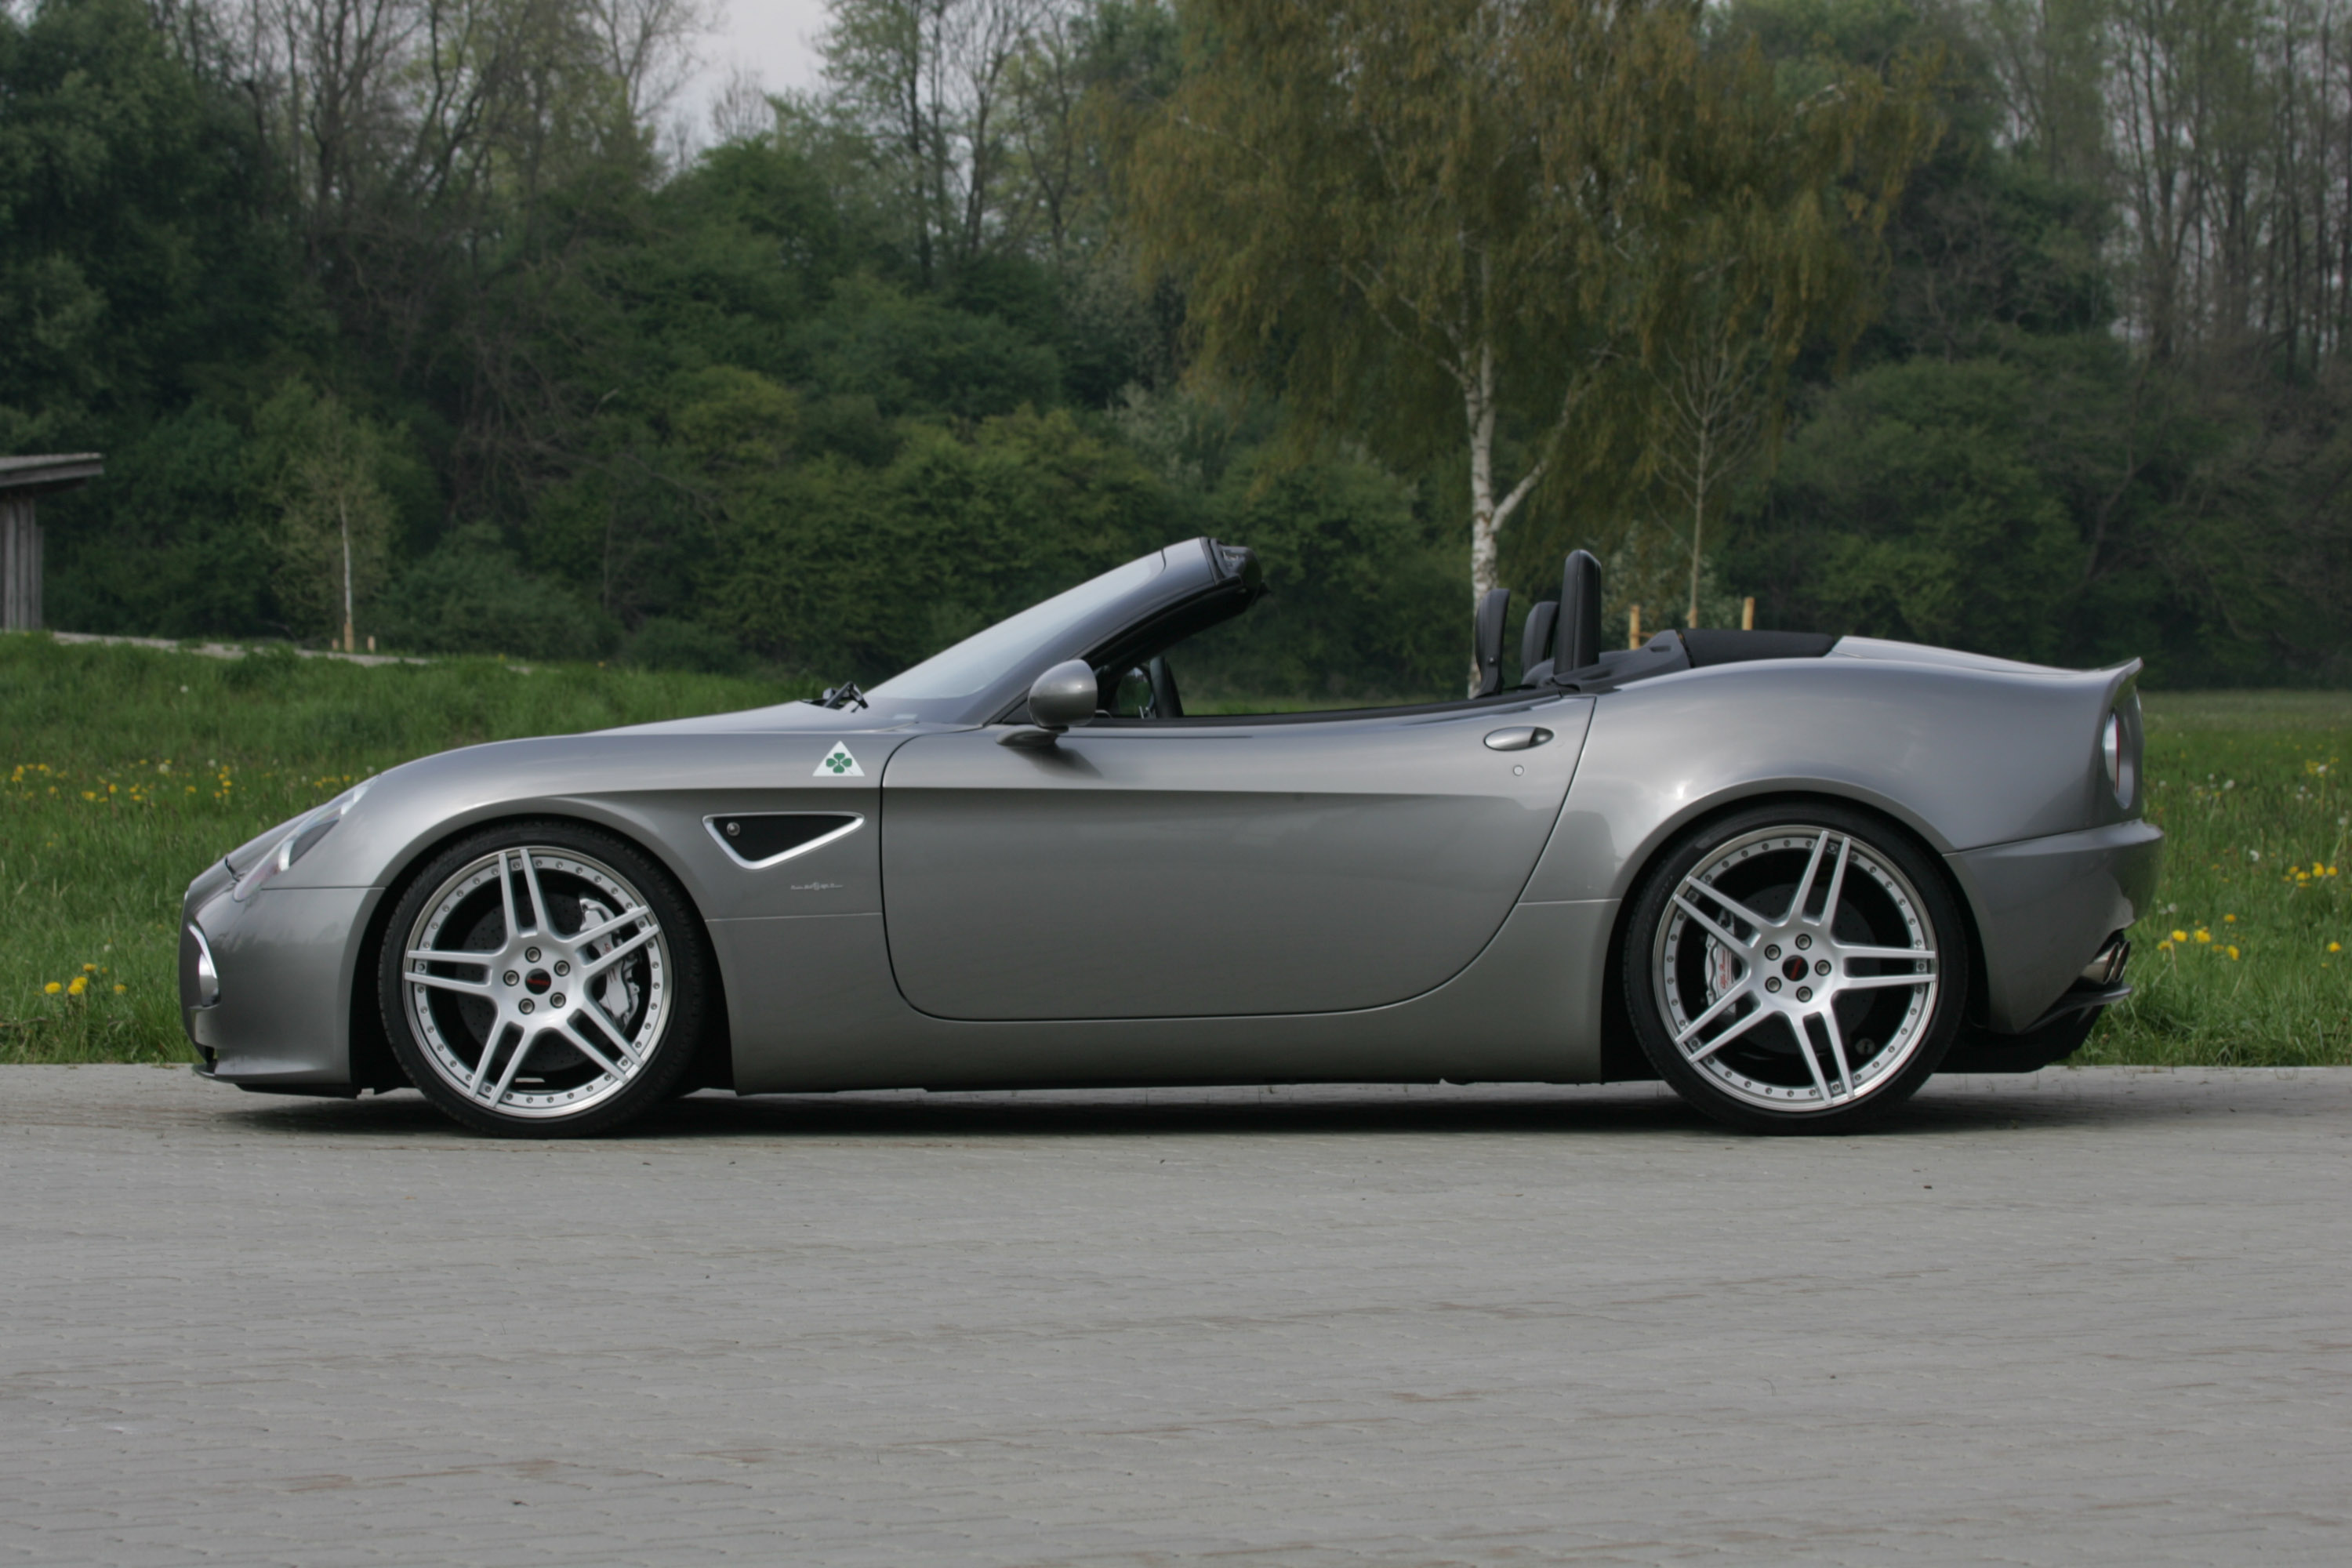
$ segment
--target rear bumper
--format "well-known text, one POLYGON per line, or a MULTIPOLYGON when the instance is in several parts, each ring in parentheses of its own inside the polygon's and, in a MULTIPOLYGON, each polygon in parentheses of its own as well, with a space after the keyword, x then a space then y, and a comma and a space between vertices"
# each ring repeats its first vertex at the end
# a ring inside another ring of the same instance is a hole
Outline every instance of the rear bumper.
POLYGON ((2115 934, 2131 926, 2150 905, 2160 870, 2164 835, 2151 824, 2135 820, 2075 833, 1990 847, 1946 857, 1975 917, 1985 974, 1985 1027, 1997 1034, 2021 1034, 2042 1021, 2115 934))

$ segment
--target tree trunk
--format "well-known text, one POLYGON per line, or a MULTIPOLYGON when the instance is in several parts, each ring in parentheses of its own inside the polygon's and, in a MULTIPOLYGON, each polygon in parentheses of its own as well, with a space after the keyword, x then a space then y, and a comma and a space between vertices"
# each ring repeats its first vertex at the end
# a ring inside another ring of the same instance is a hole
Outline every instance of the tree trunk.
MULTIPOLYGON (((1471 555, 1474 619, 1477 603, 1498 584, 1498 537, 1501 530, 1545 473, 1546 462, 1538 459, 1498 503, 1494 493, 1494 451, 1498 405, 1495 356, 1491 339, 1481 339, 1475 370, 1461 375, 1470 448, 1471 555)), ((1475 649, 1469 676, 1469 689, 1474 695, 1480 679, 1475 649)))
POLYGON ((1695 468, 1694 506, 1689 596, 1686 616, 1686 626, 1694 630, 1698 626, 1704 521, 1706 516, 1712 456, 1711 432, 1704 430, 1700 434, 1695 468))
POLYGON ((356 647, 353 606, 352 563, 347 500, 339 496, 337 503, 342 557, 343 594, 343 618, 342 644, 345 653, 354 652, 356 647))
MULTIPOLYGON (((1491 344, 1482 345, 1477 375, 1465 379, 1465 414, 1470 443, 1471 562, 1474 613, 1486 593, 1498 584, 1498 521, 1493 490, 1493 446, 1496 419, 1493 393, 1494 372, 1491 344)), ((1475 695, 1481 674, 1475 647, 1469 671, 1469 693, 1475 695)))

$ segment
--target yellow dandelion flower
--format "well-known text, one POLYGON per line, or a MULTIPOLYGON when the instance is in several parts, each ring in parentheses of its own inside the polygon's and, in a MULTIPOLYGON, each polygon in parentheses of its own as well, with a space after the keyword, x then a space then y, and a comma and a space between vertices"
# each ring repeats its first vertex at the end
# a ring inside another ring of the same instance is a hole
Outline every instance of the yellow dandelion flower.
POLYGON ((2174 943, 2168 940, 2158 942, 2158 948, 2159 952, 2168 952, 2174 950, 2174 943))
POLYGON ((2341 944, 2337 942, 2329 942, 2326 951, 2331 953, 2341 952, 2341 944))
POLYGON ((121 983, 116 983, 112 988, 115 994, 121 994, 127 993, 127 985, 121 983))
POLYGON ((2200 928, 2195 931, 2195 941, 2200 943, 2210 943, 2212 940, 2210 931, 2200 928))
POLYGON ((45 994, 53 995, 60 993, 64 989, 60 983, 53 981, 46 984, 43 989, 45 994))
POLYGON ((2234 945, 2231 945, 2226 948, 2227 955, 2233 961, 2238 960, 2241 956, 2239 948, 2234 945))
POLYGON ((2233 914, 2225 914, 2223 918, 2225 923, 2233 923, 2237 921, 2237 917, 2233 914))
POLYGON ((76 996, 82 994, 88 986, 88 977, 77 975, 66 986, 67 994, 76 996))
POLYGON ((2169 940, 2173 942, 2181 942, 2188 940, 2188 933, 2184 931, 2176 929, 2170 932, 2169 940))
POLYGON ((85 963, 82 967, 85 973, 93 973, 97 972, 99 966, 93 963, 85 963))

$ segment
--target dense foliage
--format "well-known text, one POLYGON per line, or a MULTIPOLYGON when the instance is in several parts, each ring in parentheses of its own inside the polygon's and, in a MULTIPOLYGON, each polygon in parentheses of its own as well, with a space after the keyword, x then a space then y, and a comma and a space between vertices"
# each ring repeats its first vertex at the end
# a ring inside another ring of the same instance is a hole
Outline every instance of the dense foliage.
MULTIPOLYGON (((1318 697, 1431 693, 1457 682, 1467 627, 1471 477, 1442 440, 1345 439, 1273 375, 1245 398, 1184 374, 1213 323, 1188 317, 1184 277, 1139 268, 1126 170, 1152 110, 1213 62, 1220 37, 1150 0, 835 0, 826 90, 803 100, 730 94, 699 152, 669 130, 676 62, 695 7, 662 0, 34 0, 0 8, 0 451, 103 449, 106 480, 45 506, 51 623, 92 631, 328 640, 341 635, 341 534, 352 534, 357 631, 392 647, 875 677, 1140 548, 1205 531, 1262 547, 1278 595, 1223 678, 1318 697)), ((1603 399, 1609 444, 1530 494, 1501 558, 1502 580, 1541 588, 1567 545, 1592 544, 1621 568, 1612 605, 1682 605, 1692 517, 1707 521, 1703 614, 1759 595, 1762 624, 1860 630, 2080 663, 2143 653, 2175 685, 2342 679, 2352 637, 2352 395, 2351 26, 2340 0, 2180 8, 1998 0, 1745 0, 1705 14, 1706 47, 1765 63, 1789 101, 1895 62, 1935 84, 1937 139, 1878 231, 1882 303, 1847 351, 1816 342, 1771 380, 1744 459, 1695 514, 1676 482, 1668 375, 1633 352, 1603 399)), ((1523 468, 1547 437, 1549 415, 1496 442, 1523 468)))

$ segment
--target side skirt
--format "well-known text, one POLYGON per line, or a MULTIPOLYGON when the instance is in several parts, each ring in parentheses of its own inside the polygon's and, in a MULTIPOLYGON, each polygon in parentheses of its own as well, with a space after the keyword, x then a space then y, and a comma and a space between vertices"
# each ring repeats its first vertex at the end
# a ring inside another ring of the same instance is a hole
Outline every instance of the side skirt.
POLYGON ((744 1093, 919 1087, 939 1089, 1335 1081, 1599 1081, 1605 952, 1616 900, 1519 904, 1479 957, 1448 983, 1407 1002, 1349 1013, 1197 1018, 1034 1022, 956 1022, 919 1014, 901 998, 892 976, 880 914, 710 921, 709 931, 727 980, 736 1089, 744 1093))

